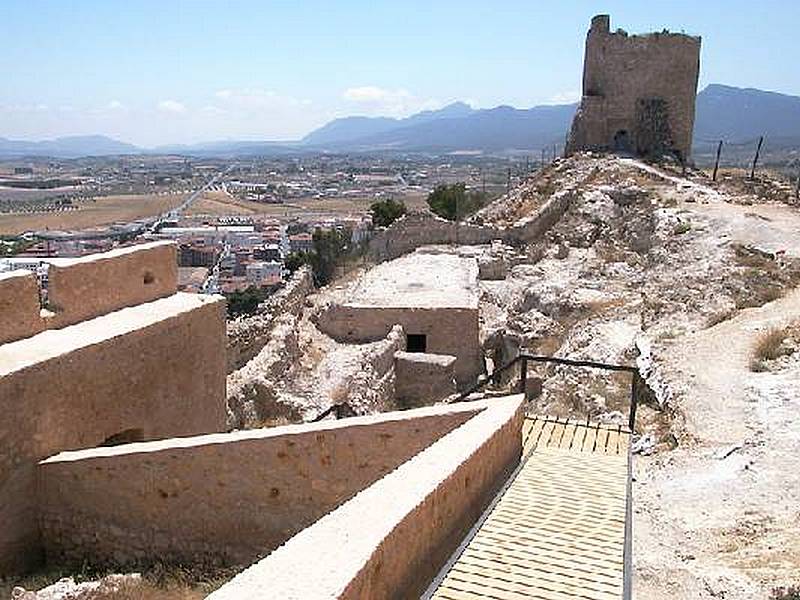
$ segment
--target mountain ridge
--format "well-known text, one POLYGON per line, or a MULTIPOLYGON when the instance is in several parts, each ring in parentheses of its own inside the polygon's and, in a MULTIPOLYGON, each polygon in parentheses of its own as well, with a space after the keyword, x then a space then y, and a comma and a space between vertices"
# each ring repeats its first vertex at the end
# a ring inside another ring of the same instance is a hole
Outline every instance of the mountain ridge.
MULTIPOLYGON (((62 158, 135 154, 180 154, 206 156, 278 155, 307 152, 429 151, 446 152, 461 150, 490 151, 518 150, 535 151, 563 143, 578 104, 542 105, 524 109, 503 105, 486 109, 476 109, 463 102, 453 102, 438 110, 426 110, 404 118, 352 116, 335 119, 296 141, 214 141, 195 144, 172 144, 149 148, 142 148, 103 135, 71 136, 39 141, 10 140, 0 137, 0 158, 47 156, 62 158)), ((694 142, 696 147, 704 147, 722 139, 729 143, 744 144, 764 134, 772 147, 800 146, 800 97, 752 88, 741 88, 719 84, 710 84, 697 95, 694 142)))

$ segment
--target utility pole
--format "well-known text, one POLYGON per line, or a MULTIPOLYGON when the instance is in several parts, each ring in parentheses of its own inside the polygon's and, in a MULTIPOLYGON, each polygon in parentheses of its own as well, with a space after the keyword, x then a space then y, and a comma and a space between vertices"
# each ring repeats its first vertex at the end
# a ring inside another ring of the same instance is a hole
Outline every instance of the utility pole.
POLYGON ((755 175, 755 171, 761 148, 763 143, 764 137, 760 136, 753 163, 750 176, 750 180, 753 180, 755 175))
POLYGON ((557 145, 553 144, 553 162, 555 162, 556 158, 556 146, 557 145))
POLYGON ((510 191, 511 183, 511 167, 508 167, 507 174, 507 193, 511 192, 510 191))
POLYGON ((800 171, 798 171, 798 175, 795 190, 795 195, 798 200, 800 200, 800 171))
POLYGON ((720 140, 717 148, 715 164, 712 178, 713 182, 717 180, 718 169, 723 142, 724 141, 720 140))
POLYGON ((545 164, 545 148, 542 148, 541 151, 541 169, 543 169, 545 164))

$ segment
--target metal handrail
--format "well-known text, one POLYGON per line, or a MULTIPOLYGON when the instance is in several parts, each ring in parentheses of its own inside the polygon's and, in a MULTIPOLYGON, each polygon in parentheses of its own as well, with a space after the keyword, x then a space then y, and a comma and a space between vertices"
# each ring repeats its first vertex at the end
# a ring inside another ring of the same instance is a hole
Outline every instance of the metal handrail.
POLYGON ((489 375, 481 379, 474 385, 457 397, 453 402, 460 402, 466 400, 469 396, 487 385, 490 381, 496 381, 500 374, 520 362, 520 374, 519 392, 523 394, 527 393, 527 367, 529 362, 561 364, 567 366, 599 369, 620 372, 627 372, 631 374, 631 383, 630 406, 628 422, 629 431, 633 432, 635 423, 637 404, 637 387, 640 377, 639 369, 633 366, 599 362, 597 361, 563 358, 559 357, 536 355, 521 353, 507 363, 497 368, 489 375))
POLYGON ((310 421, 312 423, 321 421, 332 413, 337 420, 339 419, 356 416, 358 414, 346 403, 339 404, 334 404, 329 407, 310 421))

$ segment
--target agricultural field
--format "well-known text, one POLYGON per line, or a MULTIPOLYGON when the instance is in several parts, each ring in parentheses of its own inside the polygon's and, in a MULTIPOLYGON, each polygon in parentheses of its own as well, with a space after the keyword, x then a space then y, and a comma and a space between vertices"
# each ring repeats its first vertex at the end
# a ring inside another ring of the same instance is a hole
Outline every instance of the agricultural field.
POLYGON ((15 235, 28 231, 49 230, 77 230, 112 224, 118 222, 130 222, 138 219, 156 216, 178 206, 186 198, 186 194, 167 194, 163 195, 123 195, 102 197, 74 202, 70 210, 14 214, 0 214, 0 235, 15 235))
MULTIPOLYGON (((199 198, 183 213, 187 216, 201 216, 244 215, 242 216, 265 215, 273 217, 292 217, 329 214, 335 215, 362 214, 368 212, 370 206, 376 199, 369 197, 307 199, 295 200, 280 204, 257 203, 238 199, 224 192, 211 191, 205 193, 199 198)), ((423 194, 395 198, 403 201, 409 210, 423 210, 428 208, 423 194)))

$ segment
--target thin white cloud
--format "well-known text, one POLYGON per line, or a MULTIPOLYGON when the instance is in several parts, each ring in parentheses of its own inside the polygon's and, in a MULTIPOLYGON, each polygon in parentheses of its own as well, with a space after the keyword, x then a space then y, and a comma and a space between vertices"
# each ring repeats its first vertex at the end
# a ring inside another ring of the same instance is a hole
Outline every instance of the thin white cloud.
POLYGON ((396 101, 403 98, 410 98, 411 94, 406 90, 403 89, 391 90, 374 86, 362 86, 349 88, 344 91, 342 95, 345 100, 356 102, 374 103, 379 102, 396 101))
POLYGON ((581 99, 581 92, 579 91, 569 90, 571 91, 563 91, 556 94, 552 96, 549 100, 549 104, 569 104, 577 102, 581 99))
POLYGON ((392 89, 369 85, 348 88, 343 91, 341 96, 345 101, 359 105, 360 109, 370 114, 400 117, 424 110, 440 108, 442 104, 438 100, 419 98, 404 88, 392 89))
POLYGON ((214 94, 220 104, 241 110, 261 110, 294 107, 303 103, 299 100, 292 96, 280 94, 272 90, 254 89, 224 89, 218 91, 214 94))
POLYGON ((186 109, 185 105, 177 101, 173 100, 164 100, 159 102, 157 106, 160 111, 176 114, 186 113, 186 109))
POLYGON ((120 110, 125 108, 125 107, 121 101, 117 100, 113 100, 108 103, 107 108, 111 110, 120 110))

